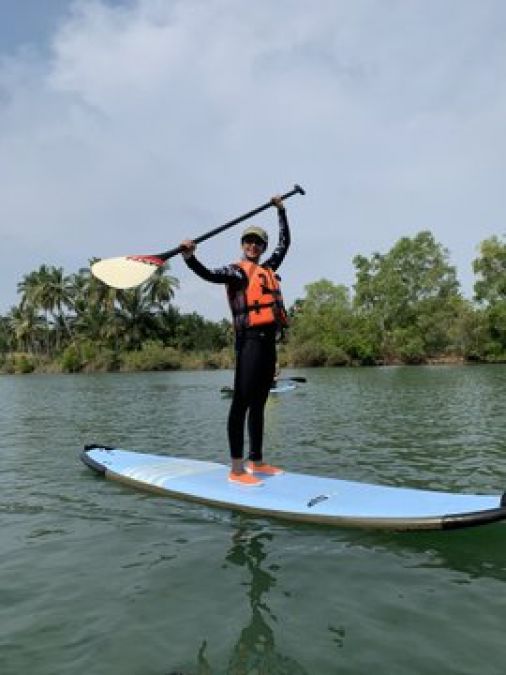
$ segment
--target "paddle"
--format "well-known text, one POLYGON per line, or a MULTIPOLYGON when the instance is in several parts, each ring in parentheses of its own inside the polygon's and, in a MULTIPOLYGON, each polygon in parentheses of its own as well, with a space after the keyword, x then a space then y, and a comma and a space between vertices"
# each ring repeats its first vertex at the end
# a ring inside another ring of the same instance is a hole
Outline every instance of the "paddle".
MULTIPOLYGON (((142 255, 132 255, 105 259, 95 262, 91 267, 92 274, 109 286, 119 289, 131 288, 139 285, 148 280, 156 270, 162 267, 168 259, 180 253, 183 249, 179 246, 162 253, 142 255)), ((252 217, 273 206, 272 200, 240 216, 193 239, 194 243, 200 243, 252 217)), ((303 188, 296 184, 292 190, 281 196, 282 201, 296 194, 305 195, 303 188)))
MULTIPOLYGON (((301 383, 306 383, 307 379, 304 377, 295 376, 293 377, 287 377, 279 378, 276 382, 289 382, 291 381, 301 383)), ((223 393, 229 394, 233 394, 233 387, 229 386, 224 386, 219 390, 223 393)))

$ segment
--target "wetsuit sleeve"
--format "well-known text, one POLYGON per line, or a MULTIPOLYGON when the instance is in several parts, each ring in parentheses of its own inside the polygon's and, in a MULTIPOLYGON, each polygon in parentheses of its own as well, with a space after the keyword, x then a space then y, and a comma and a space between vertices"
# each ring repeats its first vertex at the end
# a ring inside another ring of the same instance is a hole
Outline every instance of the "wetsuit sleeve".
POLYGON ((235 289, 240 289, 245 287, 247 280, 243 271, 238 267, 232 264, 218 268, 210 269, 203 265, 194 255, 185 259, 186 264, 193 272, 206 281, 219 284, 226 284, 235 289))
POLYGON ((268 267, 276 271, 281 264, 289 248, 291 239, 290 236, 290 230, 285 208, 280 209, 278 209, 279 231, 279 235, 278 244, 271 255, 261 266, 268 267))

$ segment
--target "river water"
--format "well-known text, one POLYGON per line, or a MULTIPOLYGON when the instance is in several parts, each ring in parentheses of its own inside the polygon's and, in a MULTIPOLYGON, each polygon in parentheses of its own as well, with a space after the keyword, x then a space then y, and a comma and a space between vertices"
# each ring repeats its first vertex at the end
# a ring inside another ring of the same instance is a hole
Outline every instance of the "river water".
MULTIPOLYGON (((0 381, 0 675, 204 675, 215 674, 310 675, 379 673, 503 675, 506 661, 506 526, 500 523, 466 530, 428 533, 389 533, 284 523, 147 494, 101 479, 81 463, 77 454, 84 444, 95 442, 137 450, 219 461, 226 459, 226 417, 229 404, 218 391, 233 378, 229 371, 133 374, 1 376, 0 381)), ((506 487, 506 366, 328 369, 290 372, 308 379, 292 393, 270 399, 266 411, 267 458, 291 470, 369 482, 467 492, 502 492, 506 487)))

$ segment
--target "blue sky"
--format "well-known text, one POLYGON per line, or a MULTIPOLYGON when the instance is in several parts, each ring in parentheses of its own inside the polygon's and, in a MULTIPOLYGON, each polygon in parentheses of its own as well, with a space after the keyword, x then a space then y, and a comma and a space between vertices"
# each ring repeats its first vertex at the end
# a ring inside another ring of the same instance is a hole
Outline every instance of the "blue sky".
MULTIPOLYGON (((281 271, 287 303, 304 294, 304 286, 323 277, 350 287, 354 281, 353 255, 388 251, 398 239, 428 228, 448 251, 467 297, 472 295, 472 263, 482 239, 505 233, 506 95, 506 6, 501 0, 313 0, 257 0, 253 3, 239 0, 44 0, 0 1, 0 313, 17 302, 16 285, 22 276, 44 263, 62 266, 69 273, 88 263, 89 258, 162 251, 233 218, 299 183, 307 189, 306 198, 294 197, 288 204, 294 244, 281 271)), ((228 315, 223 290, 194 278, 179 258, 172 260, 171 271, 181 282, 175 301, 183 311, 195 311, 214 319, 228 315)), ((240 227, 201 244, 197 255, 213 267, 237 259, 240 227)), ((275 213, 267 213, 256 220, 275 237, 275 213)))

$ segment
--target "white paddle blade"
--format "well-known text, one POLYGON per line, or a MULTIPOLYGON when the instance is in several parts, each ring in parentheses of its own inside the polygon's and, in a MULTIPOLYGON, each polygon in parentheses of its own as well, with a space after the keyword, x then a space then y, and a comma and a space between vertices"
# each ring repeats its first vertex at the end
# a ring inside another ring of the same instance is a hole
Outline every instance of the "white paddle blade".
POLYGON ((163 266, 164 261, 154 256, 133 256, 131 257, 118 257, 101 260, 95 263, 91 267, 91 271, 94 276, 109 286, 118 289, 126 289, 135 287, 143 283, 149 279, 156 270, 163 266))

